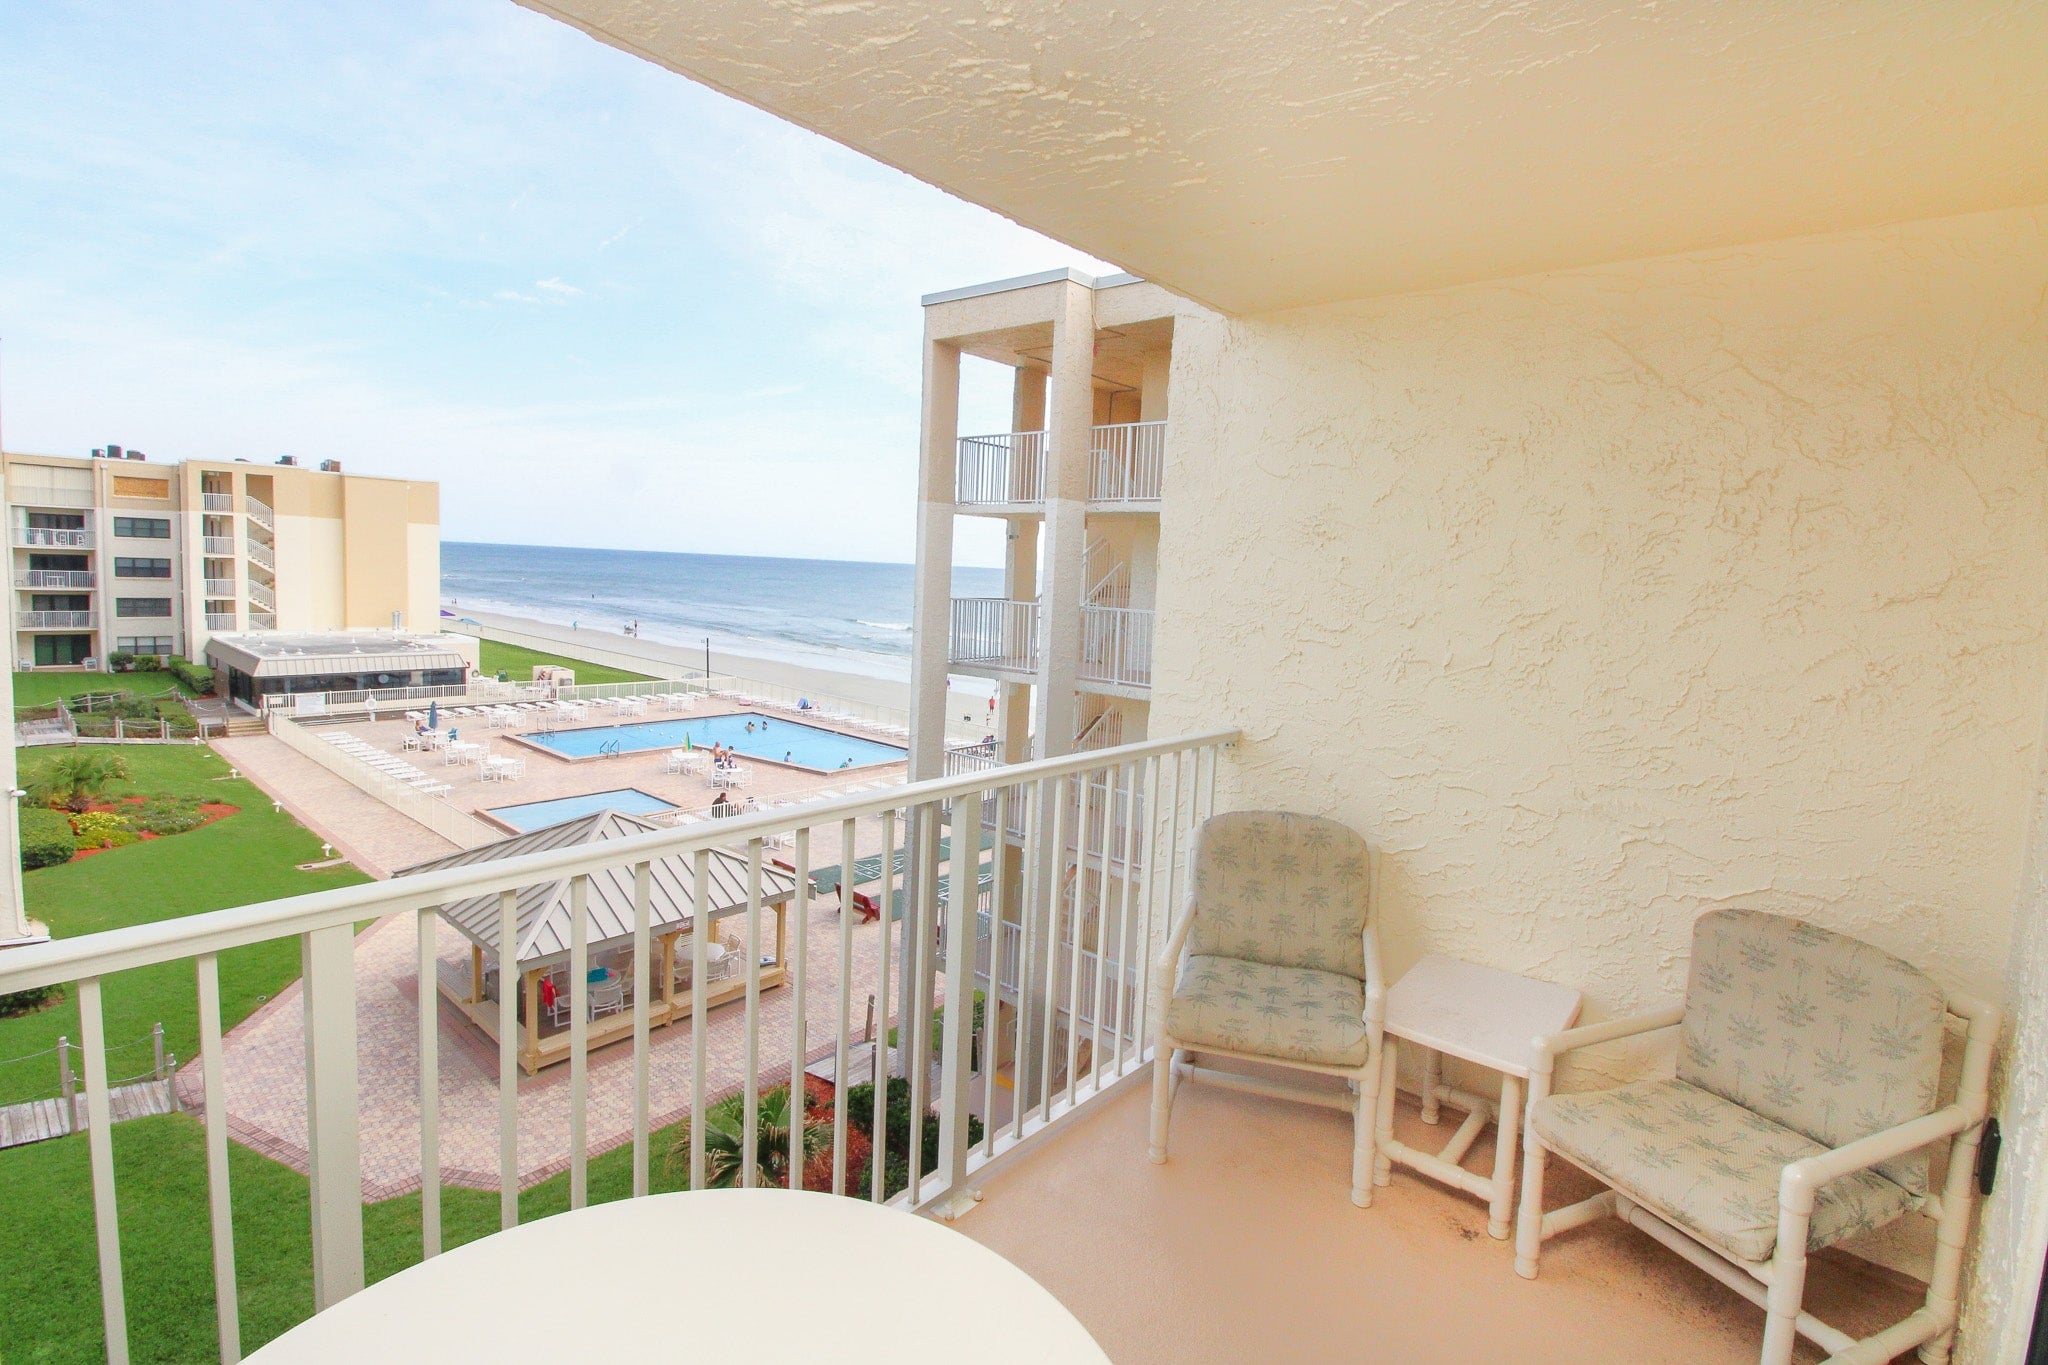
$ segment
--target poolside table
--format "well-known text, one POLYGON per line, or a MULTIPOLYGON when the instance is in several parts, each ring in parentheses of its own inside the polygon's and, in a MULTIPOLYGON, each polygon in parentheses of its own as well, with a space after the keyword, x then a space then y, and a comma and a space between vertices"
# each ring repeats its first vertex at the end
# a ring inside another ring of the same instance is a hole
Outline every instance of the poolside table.
POLYGON ((822 1358, 862 1365, 950 1359, 971 1341, 976 1365, 1107 1365, 1108 1358, 1072 1314, 1022 1270, 960 1232, 921 1216, 844 1197, 775 1189, 672 1193, 588 1206, 473 1241, 373 1284, 294 1328, 246 1358, 253 1365, 359 1365, 363 1360, 605 1362, 721 1359, 813 1365, 822 1358), (877 1315, 876 1265, 915 1290, 915 1303, 877 1315), (720 1264, 763 1268, 763 1273, 732 1275, 686 1273, 690 1256, 715 1256, 720 1264))

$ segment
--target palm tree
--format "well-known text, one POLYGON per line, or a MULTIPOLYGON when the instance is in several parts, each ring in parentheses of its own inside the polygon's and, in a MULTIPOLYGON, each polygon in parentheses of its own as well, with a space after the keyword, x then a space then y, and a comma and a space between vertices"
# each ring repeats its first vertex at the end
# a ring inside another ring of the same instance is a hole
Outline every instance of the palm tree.
POLYGON ((84 812, 111 781, 127 780, 128 772, 119 756, 101 749, 76 749, 59 755, 42 766, 28 785, 29 798, 37 804, 51 807, 62 806, 74 812, 84 812))
MULTIPOLYGON (((707 1108, 705 1118, 706 1188, 731 1188, 741 1184, 745 1136, 744 1132, 745 1098, 742 1094, 728 1097, 707 1108)), ((786 1186, 788 1181, 792 1118, 789 1086, 780 1086, 759 1096, 755 1150, 757 1185, 786 1186)), ((830 1123, 808 1115, 804 1128, 802 1154, 805 1163, 828 1147, 831 1135, 830 1123)), ((686 1122, 667 1157, 670 1168, 687 1167, 690 1150, 690 1128, 686 1122)))

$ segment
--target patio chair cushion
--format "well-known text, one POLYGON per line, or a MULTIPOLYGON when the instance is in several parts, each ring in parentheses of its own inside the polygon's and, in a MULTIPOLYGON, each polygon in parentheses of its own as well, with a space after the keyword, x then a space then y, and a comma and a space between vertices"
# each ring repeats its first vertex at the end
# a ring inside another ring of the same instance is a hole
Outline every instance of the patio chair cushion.
MULTIPOLYGON (((1872 946, 1793 918, 1743 910, 1717 910, 1695 923, 1678 1077, 1832 1148, 1931 1112, 1937 1105, 1946 1001, 1941 989, 1921 972, 1872 946)), ((1925 1151, 1886 1162, 1878 1169, 1916 1195, 1928 1189, 1925 1151)))
POLYGON ((1367 913, 1368 848, 1358 833, 1335 821, 1296 813, 1249 811, 1213 815, 1198 828, 1193 847, 1192 925, 1189 950, 1193 955, 1227 957, 1277 966, 1333 972, 1362 981, 1365 975, 1362 939, 1367 913))
POLYGON ((1371 1054, 1364 1019, 1364 987, 1360 981, 1339 973, 1208 955, 1189 956, 1167 1009, 1166 1030, 1178 1043, 1333 1067, 1361 1067, 1371 1054))
MULTIPOLYGON (((1738 1260, 1754 1263, 1770 1260, 1777 1242, 1779 1180, 1785 1164, 1826 1150, 1812 1139, 1683 1080, 1635 1082, 1612 1090, 1548 1096, 1531 1107, 1530 1124, 1550 1147, 1661 1216, 1738 1260)), ((1873 1171, 1858 1171, 1820 1187, 1807 1244, 1812 1251, 1892 1222, 1917 1204, 1913 1194, 1873 1171)))

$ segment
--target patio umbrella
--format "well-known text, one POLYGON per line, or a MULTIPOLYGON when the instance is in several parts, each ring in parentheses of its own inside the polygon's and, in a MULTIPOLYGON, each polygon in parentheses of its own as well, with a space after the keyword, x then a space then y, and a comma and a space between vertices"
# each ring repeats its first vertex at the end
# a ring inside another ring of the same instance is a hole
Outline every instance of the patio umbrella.
POLYGON ((438 701, 430 701, 427 723, 427 729, 432 730, 438 730, 438 701))

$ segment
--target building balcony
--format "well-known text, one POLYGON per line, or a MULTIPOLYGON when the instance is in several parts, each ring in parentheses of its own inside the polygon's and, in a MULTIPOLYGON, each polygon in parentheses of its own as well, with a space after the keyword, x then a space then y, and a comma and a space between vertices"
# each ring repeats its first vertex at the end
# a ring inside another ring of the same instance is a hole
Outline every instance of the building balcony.
POLYGON ((232 559, 237 554, 237 541, 231 536, 209 536, 202 537, 202 552, 207 557, 232 559))
MULTIPOLYGON (((957 443, 955 501, 961 509, 1001 515, 1042 511, 1046 494, 1048 462, 1047 432, 1041 430, 960 437, 957 443)), ((1100 425, 1091 429, 1087 495, 1090 505, 1101 510, 1157 511, 1163 485, 1163 460, 1167 423, 1157 421, 1100 425)))
POLYGON ((1036 602, 991 598, 954 598, 952 604, 949 637, 949 662, 958 665, 1015 674, 1030 674, 1037 668, 1039 607, 1036 602))
POLYGON ((16 627, 22 630, 69 630, 92 629, 96 627, 96 612, 89 610, 29 610, 16 613, 16 627))
POLYGON ((277 617, 273 612, 251 611, 248 615, 248 624, 250 630, 273 630, 277 628, 277 617))
POLYGON ((23 548, 92 549, 94 545, 94 532, 89 528, 63 529, 17 526, 14 531, 14 544, 23 548))
POLYGON ((268 573, 275 573, 275 559, 272 547, 265 542, 252 538, 246 541, 247 558, 252 565, 268 573))
POLYGON ((235 509, 233 493, 208 491, 201 494, 201 504, 204 511, 210 513, 232 513, 235 509))
POLYGON ((231 632, 239 629, 237 614, 233 612, 208 612, 203 615, 207 631, 231 632))
POLYGON ((79 589, 90 589, 96 586, 96 574, 89 570, 27 570, 17 572, 15 576, 15 587, 25 590, 79 589))
POLYGON ((274 612, 276 608, 276 597, 272 587, 252 578, 247 585, 247 594, 252 604, 263 611, 274 612))
POLYGON ((275 515, 271 507, 266 503, 252 495, 244 494, 244 508, 250 523, 268 530, 275 530, 275 515))
POLYGON ((232 601, 238 597, 237 579, 231 578, 208 577, 204 581, 204 591, 206 596, 212 599, 232 601))
POLYGON ((61 488, 44 485, 16 485, 9 490, 8 501, 17 507, 53 507, 75 509, 86 509, 94 506, 94 495, 90 489, 61 488))
POLYGON ((1089 606, 1083 608, 1082 654, 1078 676, 1083 683, 1122 694, 1148 695, 1152 680, 1152 654, 1154 613, 1149 609, 1089 606))

